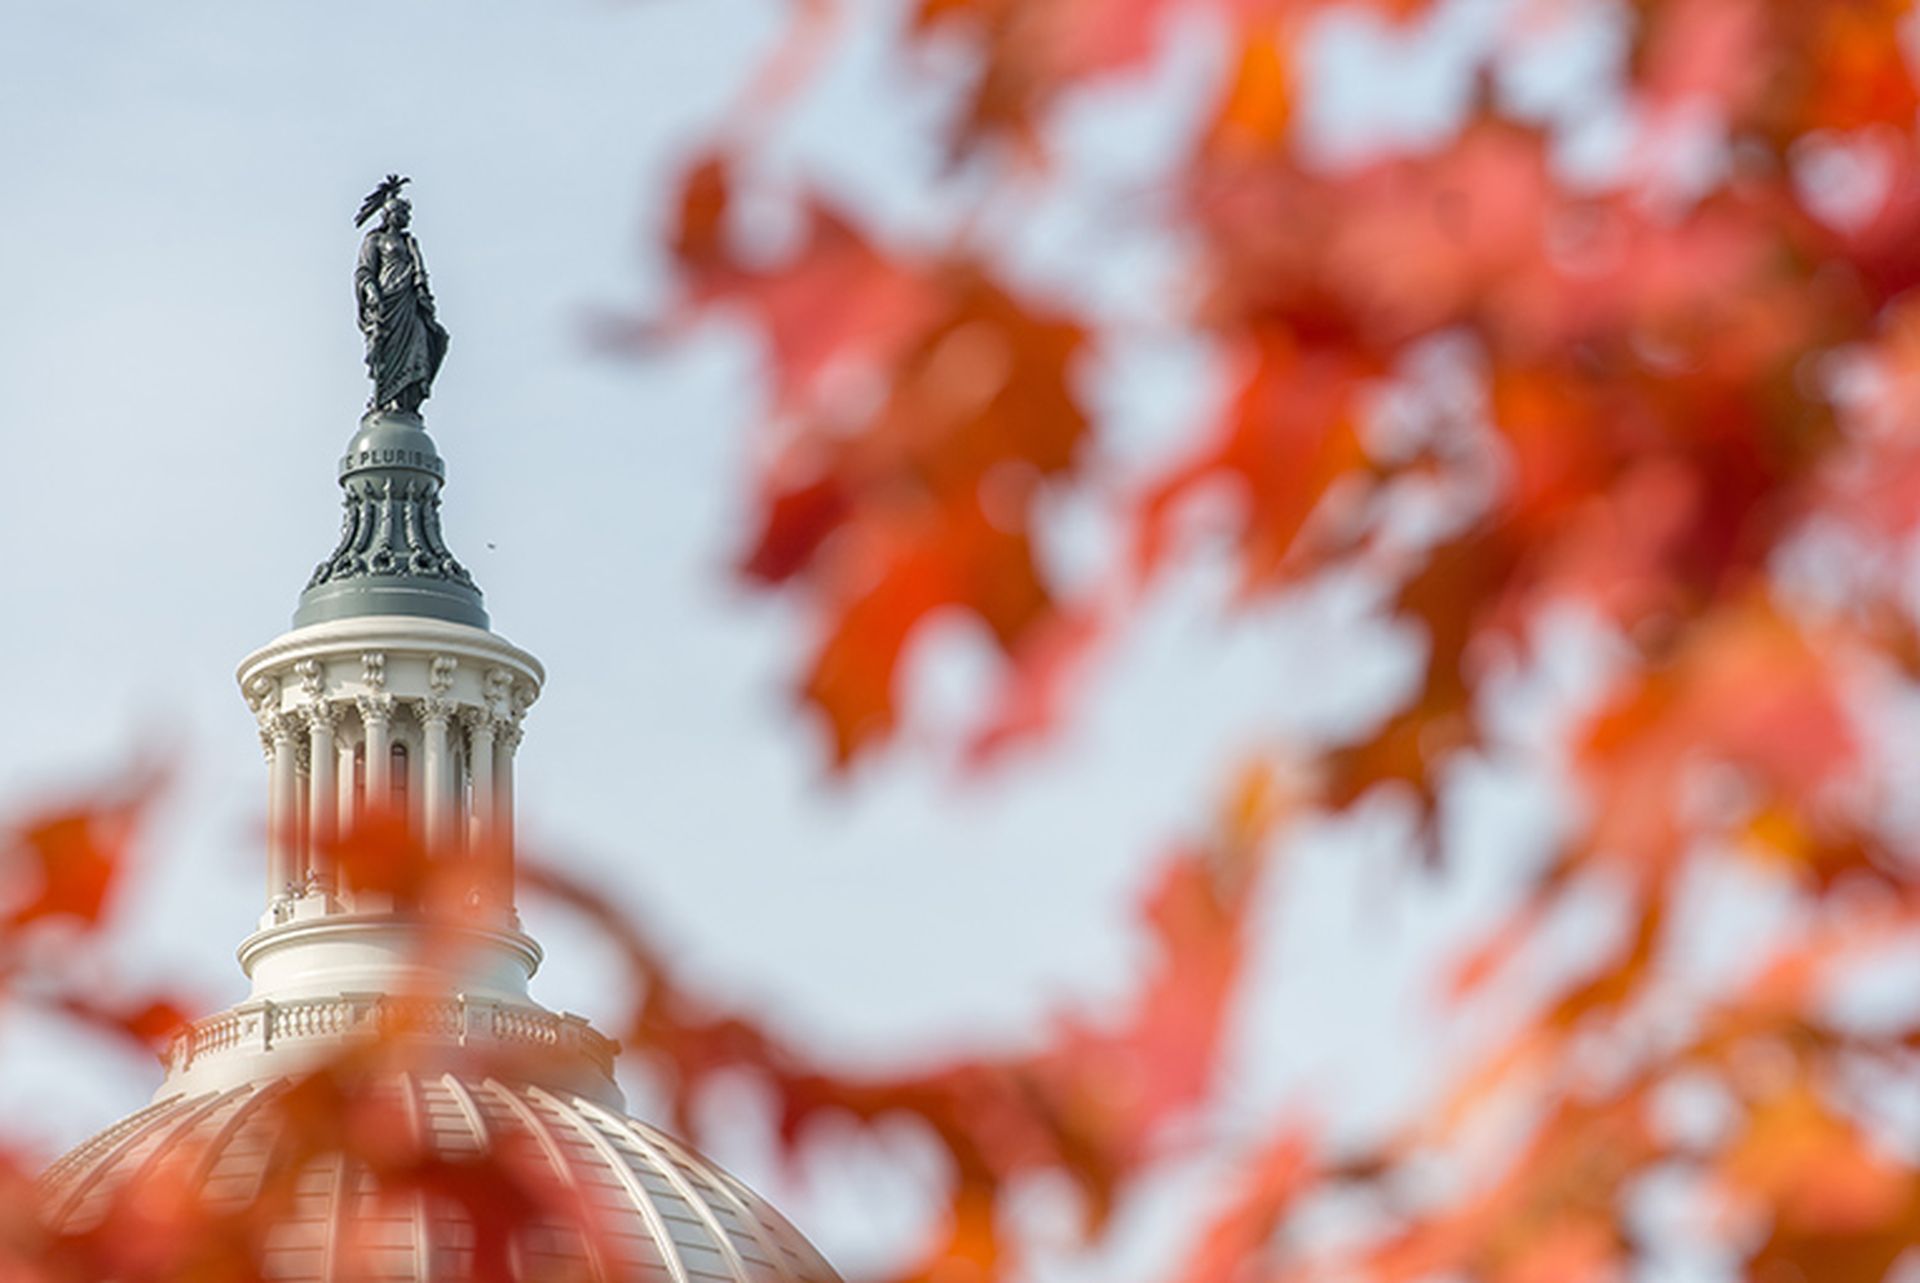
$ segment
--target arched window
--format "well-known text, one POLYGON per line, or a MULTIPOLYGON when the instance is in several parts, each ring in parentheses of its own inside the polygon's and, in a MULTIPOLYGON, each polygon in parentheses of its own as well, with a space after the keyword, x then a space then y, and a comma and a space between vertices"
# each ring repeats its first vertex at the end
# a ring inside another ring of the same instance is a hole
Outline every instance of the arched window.
POLYGON ((395 813, 403 816, 408 814, 409 790, 409 752, 405 743, 395 742, 390 747, 390 782, 391 786, 390 803, 395 813))

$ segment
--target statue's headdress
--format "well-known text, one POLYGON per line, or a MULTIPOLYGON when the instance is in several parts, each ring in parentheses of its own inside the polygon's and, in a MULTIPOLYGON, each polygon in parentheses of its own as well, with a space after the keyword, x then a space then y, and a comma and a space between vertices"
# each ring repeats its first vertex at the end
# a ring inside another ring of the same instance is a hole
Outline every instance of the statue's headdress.
POLYGON ((361 226, 390 199, 399 195, 401 189, 410 179, 391 172, 363 201, 354 221, 356 227, 361 226))

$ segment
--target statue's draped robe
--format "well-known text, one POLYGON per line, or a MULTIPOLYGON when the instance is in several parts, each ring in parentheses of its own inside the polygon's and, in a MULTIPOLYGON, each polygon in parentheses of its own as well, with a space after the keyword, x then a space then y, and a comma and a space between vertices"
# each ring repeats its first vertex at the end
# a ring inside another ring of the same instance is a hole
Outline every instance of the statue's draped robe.
POLYGON ((373 407, 415 410, 426 397, 446 351, 448 335, 435 319, 424 266, 416 241, 407 233, 376 228, 364 238, 355 277, 361 328, 367 337, 366 364, 374 384, 373 407), (377 298, 367 297, 370 285, 377 298))

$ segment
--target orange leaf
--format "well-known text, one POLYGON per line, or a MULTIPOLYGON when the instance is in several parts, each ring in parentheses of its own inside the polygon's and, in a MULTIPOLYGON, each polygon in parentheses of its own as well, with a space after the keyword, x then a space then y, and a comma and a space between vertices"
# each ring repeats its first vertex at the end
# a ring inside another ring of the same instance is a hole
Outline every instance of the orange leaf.
POLYGON ((1229 1283, 1260 1278, 1262 1261, 1267 1249, 1297 1199, 1312 1186, 1314 1175, 1312 1146, 1298 1129, 1286 1128, 1277 1133, 1248 1161, 1234 1183, 1234 1194, 1227 1206, 1208 1223, 1198 1246, 1175 1276, 1179 1283, 1229 1283))
POLYGON ((111 894, 126 869, 129 848, 153 786, 143 783, 127 799, 76 806, 34 818, 6 836, 0 848, 0 873, 14 885, 0 922, 15 927, 46 919, 70 919, 90 928, 98 926, 111 894))
POLYGON ((1287 60, 1290 49, 1275 29, 1258 27, 1241 34, 1237 65, 1211 125, 1204 145, 1210 150, 1228 153, 1261 153, 1275 148, 1286 138, 1293 117, 1293 80, 1287 60))
POLYGON ((1838 1235, 1870 1231, 1910 1211, 1915 1194, 1913 1176, 1890 1159, 1872 1152, 1856 1127, 1834 1115, 1805 1081, 1800 1081, 1757 1104, 1744 1132, 1719 1165, 1720 1176, 1733 1190, 1758 1199, 1772 1209, 1779 1225, 1793 1232, 1838 1235))

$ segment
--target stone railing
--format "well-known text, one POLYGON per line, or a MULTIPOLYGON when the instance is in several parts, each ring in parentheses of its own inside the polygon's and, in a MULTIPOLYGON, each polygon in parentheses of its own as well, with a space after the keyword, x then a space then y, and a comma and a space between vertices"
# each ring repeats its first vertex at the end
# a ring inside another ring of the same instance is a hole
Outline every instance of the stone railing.
POLYGON ((191 1037, 195 1055, 204 1055, 238 1045, 244 1036, 246 1021, 236 1012, 228 1012, 204 1020, 176 1035, 175 1047, 183 1039, 191 1037))
POLYGON ((417 1037, 460 1045, 520 1046, 577 1052, 610 1076, 618 1045, 594 1030, 582 1016, 553 1013, 542 1008, 460 996, 441 999, 349 994, 336 997, 277 1002, 266 1000, 247 1003, 189 1025, 176 1034, 160 1059, 170 1073, 183 1073, 205 1058, 238 1049, 248 1054, 269 1052, 292 1043, 356 1037, 417 1037))

